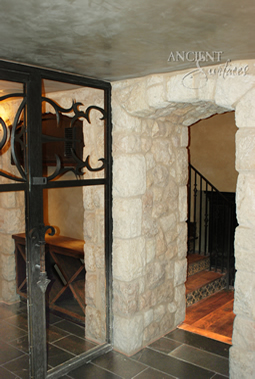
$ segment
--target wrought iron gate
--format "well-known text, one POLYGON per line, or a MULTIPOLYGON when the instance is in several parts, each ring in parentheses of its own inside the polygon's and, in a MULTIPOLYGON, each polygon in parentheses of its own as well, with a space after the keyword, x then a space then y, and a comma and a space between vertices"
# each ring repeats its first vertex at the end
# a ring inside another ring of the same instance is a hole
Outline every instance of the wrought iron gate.
POLYGON ((0 115, 0 163, 4 152, 10 147, 12 160, 16 167, 16 174, 9 172, 3 166, 0 170, 0 177, 5 180, 0 185, 0 192, 21 191, 25 192, 26 246, 27 299, 29 340, 30 378, 39 379, 56 378, 111 349, 111 293, 111 252, 112 236, 111 195, 112 177, 111 146, 111 87, 109 83, 68 74, 0 61, 0 80, 19 84, 23 90, 5 95, 0 97, 0 103, 12 99, 19 99, 20 103, 11 129, 0 115), (106 339, 105 343, 88 352, 74 358, 59 367, 47 371, 46 327, 45 312, 45 292, 49 281, 45 267, 45 233, 54 234, 54 228, 44 225, 43 210, 43 190, 51 188, 78 187, 76 186, 104 186, 105 202, 104 214, 106 289, 106 339), (62 139, 68 146, 68 152, 74 164, 66 166, 57 154, 54 172, 47 176, 43 172, 43 143, 50 142, 53 138, 42 133, 42 103, 50 104, 54 110, 58 123, 61 114, 71 114, 69 130, 71 132, 76 120, 85 120, 90 123, 90 114, 92 110, 98 113, 99 117, 104 120, 104 157, 99 157, 99 164, 95 167, 91 167, 89 155, 85 159, 77 154, 74 134, 66 135, 62 139), (82 104, 74 102, 68 109, 61 107, 51 99, 42 95, 42 80, 49 80, 55 83, 60 82, 75 86, 82 86, 102 90, 104 94, 104 108, 91 104, 86 110, 80 111, 82 104), (84 179, 85 172, 101 172, 101 176, 88 179, 84 179), (73 180, 61 180, 66 172, 74 172, 73 180))

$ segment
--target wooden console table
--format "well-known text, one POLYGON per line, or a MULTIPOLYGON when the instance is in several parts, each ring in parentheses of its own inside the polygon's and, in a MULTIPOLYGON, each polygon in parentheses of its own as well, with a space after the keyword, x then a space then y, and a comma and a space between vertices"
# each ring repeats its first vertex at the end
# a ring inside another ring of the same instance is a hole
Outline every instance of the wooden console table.
MULTIPOLYGON (((46 298, 47 306, 55 312, 76 320, 83 323, 85 322, 85 277, 84 254, 84 241, 62 236, 52 236, 46 235, 45 239, 46 243, 45 247, 46 267, 48 277, 51 281, 46 292, 46 298)), ((15 241, 16 277, 17 292, 21 297, 27 298, 26 273, 25 232, 11 236, 15 241)))

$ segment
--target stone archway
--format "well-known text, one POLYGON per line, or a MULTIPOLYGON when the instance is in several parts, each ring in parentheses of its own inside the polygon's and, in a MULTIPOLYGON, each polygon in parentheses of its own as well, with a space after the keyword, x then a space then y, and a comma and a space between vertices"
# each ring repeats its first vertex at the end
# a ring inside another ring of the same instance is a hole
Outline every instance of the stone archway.
MULTIPOLYGON (((184 86, 183 79, 187 72, 157 75, 114 83, 113 88, 113 219, 114 223, 113 236, 114 337, 115 348, 128 354, 133 353, 178 325, 185 317, 186 246, 187 240, 186 222, 187 212, 187 165, 188 126, 201 119, 230 110, 235 110, 238 130, 236 137, 236 168, 239 173, 237 185, 237 215, 239 226, 236 232, 235 244, 236 266, 237 270, 234 311, 236 315, 230 359, 230 371, 233 378, 250 377, 254 376, 254 355, 255 302, 252 295, 255 284, 254 274, 255 260, 253 251, 255 216, 255 106, 251 103, 255 93, 254 82, 251 63, 247 75, 236 75, 232 74, 225 77, 213 75, 205 77, 194 76, 188 88, 184 86)), ((246 63, 237 62, 233 64, 239 73, 246 63)))

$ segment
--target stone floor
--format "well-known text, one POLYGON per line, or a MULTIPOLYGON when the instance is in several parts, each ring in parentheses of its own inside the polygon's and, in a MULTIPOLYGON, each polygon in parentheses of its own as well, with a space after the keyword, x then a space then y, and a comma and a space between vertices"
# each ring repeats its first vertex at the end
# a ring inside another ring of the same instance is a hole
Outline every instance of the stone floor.
MULTIPOLYGON (((229 345, 182 330, 176 329, 133 356, 129 358, 117 352, 113 351, 102 356, 62 377, 62 379, 101 379, 118 379, 122 378, 153 379, 181 378, 186 379, 222 379, 228 377, 228 361, 229 345)), ((21 303, 9 306, 0 303, 0 378, 7 379, 28 379, 28 352, 26 306, 21 303)), ((48 337, 48 360, 49 368, 57 366, 66 360, 92 348, 93 344, 81 337, 83 330, 80 326, 52 315, 49 320, 48 337)))

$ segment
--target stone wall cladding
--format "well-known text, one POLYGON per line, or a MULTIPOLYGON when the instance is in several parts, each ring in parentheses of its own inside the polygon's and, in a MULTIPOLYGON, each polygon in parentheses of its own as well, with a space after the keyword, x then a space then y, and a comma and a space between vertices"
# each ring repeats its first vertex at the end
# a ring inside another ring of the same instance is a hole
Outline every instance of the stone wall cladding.
MULTIPOLYGON (((235 109, 237 126, 241 129, 237 132, 236 146, 236 165, 239 175, 237 186, 237 215, 239 226, 236 232, 235 247, 237 275, 235 289, 235 303, 234 310, 237 315, 234 325, 233 345, 230 351, 230 370, 231 378, 246 378, 255 376, 254 322, 255 318, 254 287, 255 289, 254 262, 254 184, 255 108, 254 104, 255 82, 254 62, 251 61, 247 75, 211 75, 206 82, 199 82, 199 77, 193 77, 193 88, 185 88, 182 84, 183 77, 187 72, 157 75, 113 83, 113 158, 116 162, 126 155, 138 154, 144 156, 146 164, 145 176, 146 186, 144 193, 133 193, 129 198, 142 200, 142 226, 138 236, 145 240, 145 258, 135 262, 137 266, 146 262, 144 267, 136 268, 134 278, 126 271, 122 278, 119 266, 119 255, 129 239, 128 234, 122 235, 113 247, 114 315, 114 346, 125 353, 130 354, 157 338, 183 321, 185 314, 185 284, 187 232, 185 222, 187 210, 186 206, 187 162, 188 126, 203 118, 235 109), (136 323, 135 340, 132 343, 134 319, 140 320, 136 323), (121 297, 122 291, 129 294, 121 297)), ((120 198, 129 199, 124 192, 114 191, 115 217, 130 217, 127 211, 125 215, 118 211, 117 205, 120 198)), ((115 180, 118 174, 116 165, 114 169, 113 184, 118 186, 115 180)), ((233 62, 231 66, 240 67, 248 62, 233 62)), ((125 253, 121 261, 121 267, 125 266, 125 253)), ((127 262, 136 252, 129 252, 127 262)), ((134 167, 133 180, 137 182, 136 172, 134 167)), ((114 242, 116 237, 114 227, 114 242)))

